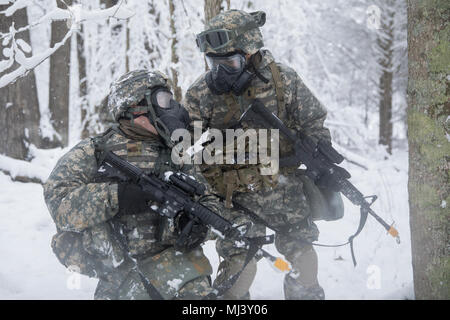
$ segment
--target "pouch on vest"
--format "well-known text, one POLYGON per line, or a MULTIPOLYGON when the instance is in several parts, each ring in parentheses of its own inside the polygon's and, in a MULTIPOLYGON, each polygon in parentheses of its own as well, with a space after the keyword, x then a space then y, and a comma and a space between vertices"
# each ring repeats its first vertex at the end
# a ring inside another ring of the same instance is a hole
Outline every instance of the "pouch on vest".
MULTIPOLYGON (((202 277, 206 277, 212 274, 212 268, 208 260, 201 250, 194 250, 188 253, 183 253, 178 252, 172 247, 171 247, 158 254, 138 262, 139 269, 165 300, 175 298, 180 289, 187 283, 191 281, 202 277)), ((133 269, 126 277, 120 286, 118 294, 119 299, 149 300, 149 296, 141 281, 139 274, 133 269)))
POLYGON ((326 189, 317 187, 307 176, 303 175, 298 175, 303 184, 303 189, 310 205, 311 211, 312 220, 315 221, 323 220, 328 221, 333 221, 341 219, 344 215, 344 206, 342 198, 340 193, 336 192, 326 189))
POLYGON ((117 241, 113 238, 111 228, 106 222, 93 227, 89 228, 82 232, 60 231, 53 236, 51 245, 54 252, 61 264, 73 271, 92 277, 100 278, 115 270, 121 263, 125 261, 125 257, 117 241))
POLYGON ((218 166, 213 166, 201 164, 200 166, 202 174, 213 189, 217 192, 222 195, 225 195, 226 189, 225 191, 225 186, 223 182, 223 176, 221 168, 218 166))
POLYGON ((91 277, 97 277, 99 272, 97 265, 98 265, 100 261, 86 252, 83 247, 82 240, 82 235, 81 233, 65 231, 67 232, 59 232, 53 236, 51 243, 52 250, 61 264, 73 271, 91 277))

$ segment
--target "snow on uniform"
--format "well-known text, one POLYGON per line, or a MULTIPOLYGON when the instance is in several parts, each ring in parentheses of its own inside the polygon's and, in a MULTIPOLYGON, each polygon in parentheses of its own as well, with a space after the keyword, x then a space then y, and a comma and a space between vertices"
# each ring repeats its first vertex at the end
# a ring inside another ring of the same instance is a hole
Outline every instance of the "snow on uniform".
MULTIPOLYGON (((252 29, 252 33, 238 37, 242 43, 231 42, 232 48, 222 48, 212 53, 224 53, 238 49, 251 54, 255 68, 262 77, 255 77, 246 91, 240 96, 235 96, 231 93, 219 95, 213 94, 209 88, 206 79, 207 72, 199 77, 189 88, 185 97, 185 107, 190 112, 191 121, 202 121, 202 128, 215 128, 223 131, 236 125, 240 117, 254 99, 260 99, 270 111, 276 115, 290 128, 310 136, 316 141, 320 139, 331 140, 329 130, 323 126, 327 111, 312 93, 293 69, 280 63, 276 63, 270 51, 261 49, 262 45, 258 42, 261 37, 252 29), (267 83, 260 78, 266 78, 267 83)), ((286 299, 324 299, 324 293, 317 280, 317 256, 311 245, 305 244, 301 240, 312 241, 317 240, 319 231, 311 219, 310 203, 306 197, 301 179, 307 178, 296 168, 280 168, 279 175, 271 177, 262 176, 265 180, 269 179, 273 184, 260 183, 261 188, 250 188, 247 181, 256 180, 255 174, 241 174, 238 168, 235 177, 233 199, 254 212, 282 232, 276 233, 276 246, 302 275, 296 279, 285 277, 284 284, 286 299)), ((244 254, 229 241, 224 240, 217 243, 219 254, 225 258, 219 269, 218 281, 222 281, 238 270, 234 265, 242 265, 244 254)), ((236 168, 236 165, 223 165, 203 166, 204 174, 210 184, 225 197, 226 189, 223 185, 231 185, 227 178, 236 168)), ((245 22, 246 13, 238 10, 231 10, 217 16, 209 22, 208 29, 231 29, 245 22), (220 21, 220 17, 227 21, 220 21)), ((280 158, 292 152, 291 146, 280 133, 280 158)), ((265 233, 265 228, 256 227, 253 232, 260 235, 265 233)), ((245 165, 241 168, 248 171, 253 165, 245 165)), ((248 124, 247 128, 259 128, 248 124)), ((230 296, 239 300, 240 296, 230 296)))

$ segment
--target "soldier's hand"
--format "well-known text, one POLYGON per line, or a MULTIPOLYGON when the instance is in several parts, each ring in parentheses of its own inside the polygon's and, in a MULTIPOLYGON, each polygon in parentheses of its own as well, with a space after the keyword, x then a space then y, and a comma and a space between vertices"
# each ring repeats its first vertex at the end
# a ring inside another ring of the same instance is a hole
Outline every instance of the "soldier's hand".
POLYGON ((344 179, 349 179, 351 176, 345 169, 335 166, 332 169, 327 172, 323 173, 316 182, 317 185, 324 188, 327 188, 335 192, 339 192, 341 188, 341 181, 344 179))
POLYGON ((127 182, 121 182, 118 186, 119 213, 119 214, 123 215, 138 214, 144 212, 148 210, 148 201, 150 200, 147 194, 143 191, 142 191, 141 187, 135 184, 127 182))

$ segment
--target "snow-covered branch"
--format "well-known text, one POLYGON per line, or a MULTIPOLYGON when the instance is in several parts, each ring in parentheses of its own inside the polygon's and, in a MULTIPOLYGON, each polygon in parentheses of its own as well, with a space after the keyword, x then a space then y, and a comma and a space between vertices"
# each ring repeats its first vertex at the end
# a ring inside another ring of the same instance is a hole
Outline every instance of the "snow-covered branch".
MULTIPOLYGON (((128 9, 120 3, 108 9, 88 10, 84 9, 81 5, 77 4, 67 7, 66 9, 56 8, 42 17, 35 23, 16 30, 13 24, 10 28, 8 33, 0 35, 4 47, 3 54, 8 59, 0 61, 0 72, 4 72, 13 66, 14 62, 18 63, 19 67, 12 71, 3 75, 0 79, 0 88, 4 87, 25 75, 39 65, 65 44, 75 31, 79 30, 81 22, 86 21, 106 19, 110 18, 123 19, 127 19, 133 16, 134 12, 128 9), (52 47, 42 52, 27 58, 24 53, 31 53, 31 47, 23 39, 16 39, 16 34, 28 30, 32 27, 47 22, 57 21, 58 20, 65 20, 70 27, 63 39, 52 47)), ((12 15, 16 11, 25 7, 27 1, 18 0, 5 10, 0 13, 8 16, 12 15)), ((0 4, 9 4, 8 0, 0 0, 0 4)))
MULTIPOLYGON (((5 66, 11 66, 15 60, 20 65, 17 69, 0 77, 0 88, 4 87, 18 79, 20 77, 25 76, 28 72, 32 70, 53 54, 57 50, 69 39, 73 32, 74 28, 69 29, 69 30, 63 39, 52 47, 43 52, 26 58, 25 54, 32 50, 26 42, 20 39, 15 40, 15 33, 14 26, 12 26, 9 31, 12 35, 10 48, 5 48, 3 53, 10 59, 6 61, 5 66)), ((0 71, 2 71, 1 65, 3 61, 0 61, 0 71)))

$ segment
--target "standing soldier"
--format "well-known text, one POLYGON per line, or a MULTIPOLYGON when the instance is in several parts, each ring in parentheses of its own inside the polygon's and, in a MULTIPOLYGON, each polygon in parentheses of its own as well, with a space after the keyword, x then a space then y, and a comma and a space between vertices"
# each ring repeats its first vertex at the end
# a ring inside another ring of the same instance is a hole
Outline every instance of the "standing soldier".
MULTIPOLYGON (((202 121, 203 128, 216 128, 222 130, 235 127, 240 117, 254 99, 259 99, 291 129, 302 132, 311 137, 317 142, 321 139, 331 141, 329 130, 323 126, 327 111, 311 92, 293 69, 281 63, 276 63, 270 51, 263 49, 263 39, 259 28, 265 24, 265 13, 261 11, 250 13, 238 10, 229 10, 214 17, 207 24, 204 31, 197 35, 197 47, 205 54, 210 70, 198 78, 186 92, 185 104, 192 121, 202 121)), ((319 232, 313 221, 313 199, 325 199, 317 187, 295 167, 282 167, 278 174, 269 177, 260 175, 261 165, 204 165, 203 173, 213 187, 226 198, 229 206, 231 199, 257 214, 277 230, 275 243, 279 252, 283 254, 300 273, 298 278, 286 276, 284 280, 285 299, 324 299, 324 293, 317 280, 318 267, 317 256, 310 242, 317 240, 319 232), (320 197, 309 196, 315 194, 320 197)), ((224 258, 219 267, 219 274, 216 281, 224 281, 242 268, 245 254, 232 247, 226 240, 221 240, 216 243, 219 254, 224 258)), ((231 299, 249 298, 249 289, 256 273, 256 261, 252 260, 242 272, 239 279, 225 297, 231 299)), ((288 156, 292 151, 288 143, 280 136, 280 157, 288 156)), ((265 227, 254 232, 265 235, 265 227)))
POLYGON ((136 184, 121 180, 104 172, 101 159, 105 152, 111 151, 148 173, 153 172, 163 177, 165 172, 181 169, 171 161, 171 133, 178 128, 186 128, 189 122, 189 116, 186 110, 172 98, 168 80, 162 73, 143 70, 128 72, 112 84, 108 102, 108 106, 117 124, 99 136, 83 140, 60 159, 44 186, 45 201, 58 230, 52 241, 52 248, 62 264, 88 276, 100 278, 94 297, 96 299, 200 299, 211 293, 210 276, 212 269, 199 244, 205 239, 206 229, 199 227, 192 236, 198 237, 195 248, 186 248, 185 252, 175 245, 182 223, 181 219, 173 221, 159 214, 145 192, 136 184))

